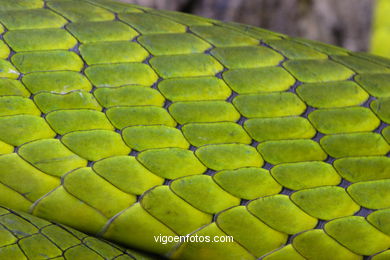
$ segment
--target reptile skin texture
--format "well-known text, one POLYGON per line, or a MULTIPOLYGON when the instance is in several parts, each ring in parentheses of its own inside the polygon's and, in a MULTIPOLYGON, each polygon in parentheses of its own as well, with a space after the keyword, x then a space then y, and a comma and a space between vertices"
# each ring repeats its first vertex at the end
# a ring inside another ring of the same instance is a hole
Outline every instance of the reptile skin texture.
POLYGON ((0 0, 0 259, 150 259, 164 257, 172 259, 292 259, 316 259, 333 260, 368 259, 381 260, 390 259, 390 60, 304 39, 294 38, 247 25, 223 22, 176 12, 157 10, 110 0, 0 0), (234 243, 157 243, 154 236, 188 236, 234 236, 234 243))

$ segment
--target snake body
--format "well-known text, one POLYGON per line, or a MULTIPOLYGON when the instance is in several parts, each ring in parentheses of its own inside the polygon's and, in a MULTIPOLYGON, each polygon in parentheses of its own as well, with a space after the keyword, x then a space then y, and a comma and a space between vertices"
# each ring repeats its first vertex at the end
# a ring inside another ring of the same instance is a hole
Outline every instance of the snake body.
POLYGON ((390 60, 318 42, 288 36, 247 25, 219 21, 177 12, 157 10, 110 0, 0 0, 0 259, 151 259, 161 257, 176 259, 364 259, 390 259, 390 60), (179 237, 234 237, 234 242, 156 242, 156 238, 179 237))

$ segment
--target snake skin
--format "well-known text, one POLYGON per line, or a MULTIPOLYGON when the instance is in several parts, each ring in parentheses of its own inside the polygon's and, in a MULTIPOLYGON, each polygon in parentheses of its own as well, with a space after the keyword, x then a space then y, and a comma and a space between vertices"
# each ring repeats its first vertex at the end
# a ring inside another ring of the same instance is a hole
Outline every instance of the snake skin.
POLYGON ((26 213, 14 211, 0 206, 0 237, 1 259, 76 259, 89 259, 93 260, 114 259, 122 260, 129 259, 155 259, 132 250, 126 249, 114 244, 82 233, 76 230, 57 223, 52 223, 26 213))
POLYGON ((0 0, 0 205, 6 208, 0 208, 0 259, 121 259, 127 257, 144 258, 140 253, 126 250, 112 243, 173 259, 372 259, 379 260, 390 259, 390 60, 304 39, 294 38, 247 25, 223 22, 176 12, 156 10, 109 0, 0 0), (234 243, 155 243, 154 236, 187 236, 234 236, 234 243), (75 230, 89 234, 80 236, 75 230), (68 236, 75 242, 65 241, 68 236))

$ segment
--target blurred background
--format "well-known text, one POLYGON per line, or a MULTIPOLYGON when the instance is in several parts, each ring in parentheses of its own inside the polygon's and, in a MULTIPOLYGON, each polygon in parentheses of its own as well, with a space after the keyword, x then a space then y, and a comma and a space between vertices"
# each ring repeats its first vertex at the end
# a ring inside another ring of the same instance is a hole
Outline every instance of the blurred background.
POLYGON ((233 21, 253 25, 294 36, 307 38, 341 46, 354 51, 370 51, 376 54, 390 57, 390 0, 120 0, 126 2, 138 4, 159 9, 175 10, 194 14, 225 21, 233 21))

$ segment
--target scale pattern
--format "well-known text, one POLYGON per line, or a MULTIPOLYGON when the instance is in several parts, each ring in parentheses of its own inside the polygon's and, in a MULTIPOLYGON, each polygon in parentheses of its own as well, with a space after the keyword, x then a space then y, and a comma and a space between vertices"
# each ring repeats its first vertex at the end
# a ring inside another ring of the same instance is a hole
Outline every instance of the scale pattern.
MULTIPOLYGON (((376 260, 389 258, 390 236, 390 60, 303 39, 294 38, 246 25, 227 23, 181 13, 156 10, 109 0, 0 0, 0 205, 34 215, 124 245, 175 259, 360 259, 369 256, 376 260), (234 237, 234 243, 155 243, 153 235, 229 235, 234 237)), ((0 232, 0 256, 16 246, 6 244, 9 228, 0 221, 5 237, 0 232)), ((27 217, 5 211, 6 215, 23 222, 27 217)), ((27 233, 42 238, 42 231, 27 233)))
POLYGON ((76 230, 60 224, 52 223, 42 219, 23 212, 16 212, 10 209, 0 206, 0 259, 54 259, 58 260, 65 259, 89 259, 93 260, 104 259, 119 259, 123 260, 128 259, 154 259, 150 257, 119 246, 114 244, 82 233, 76 230))

